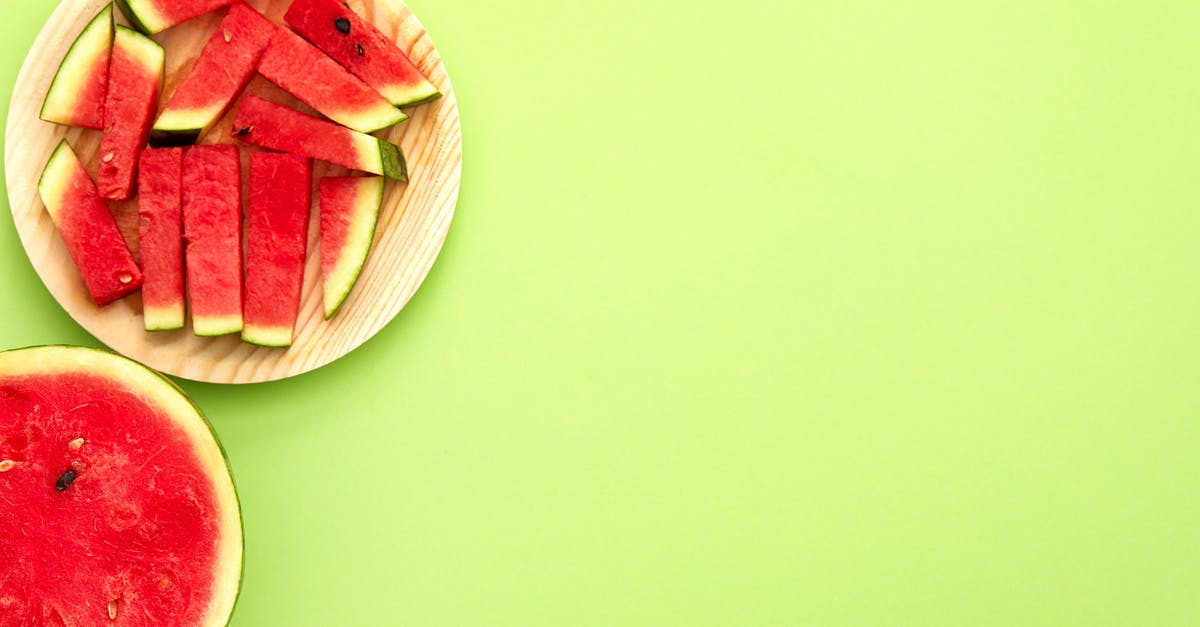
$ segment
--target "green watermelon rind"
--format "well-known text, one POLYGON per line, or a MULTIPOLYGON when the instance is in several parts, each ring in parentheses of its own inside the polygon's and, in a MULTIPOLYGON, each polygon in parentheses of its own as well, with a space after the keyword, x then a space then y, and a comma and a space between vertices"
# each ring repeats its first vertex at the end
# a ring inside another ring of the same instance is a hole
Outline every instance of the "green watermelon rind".
POLYGON ((373 213, 369 235, 366 240, 368 244, 356 266, 352 276, 348 277, 346 282, 342 285, 338 291, 336 299, 333 303, 324 305, 324 316, 326 321, 333 318, 341 308, 357 283, 372 248, 378 226, 378 219, 381 212, 384 195, 385 180, 381 178, 379 181, 380 189, 377 202, 371 204, 370 209, 373 213))
POLYGON ((155 33, 145 25, 135 9, 133 9, 127 0, 114 0, 117 6, 134 28, 143 33, 149 35, 155 33))
POLYGON ((378 140, 382 167, 382 174, 386 177, 398 180, 402 182, 408 182, 408 176, 406 160, 400 148, 396 145, 380 139, 378 140))
POLYGON ((272 328, 268 327, 259 327, 247 325, 243 328, 241 340, 249 344, 269 348, 289 348, 292 344, 292 340, 282 341, 271 340, 269 332, 272 328))
POLYGON ((203 411, 181 387, 168 377, 138 362, 110 350, 101 348, 60 344, 51 344, 47 345, 36 345, 12 349, 0 350, 0 355, 10 354, 41 349, 62 349, 94 352, 104 356, 128 363, 144 371, 163 383, 187 402, 193 409, 207 430, 223 458, 226 470, 232 486, 234 499, 238 509, 239 534, 241 534, 242 548, 235 596, 225 624, 228 625, 236 611, 241 594, 245 571, 245 536, 244 517, 236 482, 228 454, 209 419, 203 411))
POLYGON ((97 28, 102 18, 107 18, 107 23, 109 39, 109 46, 110 52, 115 36, 113 14, 111 5, 106 5, 84 28, 72 43, 56 71, 39 112, 39 118, 48 122, 61 124, 62 122, 47 117, 47 107, 56 91, 56 86, 61 85, 61 81, 66 80, 63 71, 63 67, 76 51, 79 44, 83 40, 97 28))

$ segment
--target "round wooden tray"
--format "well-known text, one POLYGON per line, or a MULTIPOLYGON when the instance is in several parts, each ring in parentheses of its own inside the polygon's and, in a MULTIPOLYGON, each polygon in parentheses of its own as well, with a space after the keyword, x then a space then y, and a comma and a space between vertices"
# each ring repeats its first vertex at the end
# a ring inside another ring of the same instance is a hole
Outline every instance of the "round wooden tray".
MULTIPOLYGON (((323 320, 319 269, 317 211, 313 210, 301 308, 293 346, 288 349, 263 348, 243 343, 237 335, 206 339, 192 335, 190 327, 178 331, 149 333, 143 330, 140 296, 136 294, 101 309, 94 304, 37 194, 37 181, 50 154, 62 138, 66 137, 95 177, 100 132, 54 125, 38 119, 41 102, 64 53, 89 19, 106 3, 98 0, 64 0, 41 30, 20 72, 13 93, 6 129, 5 168, 9 198, 19 237, 37 273, 58 302, 79 324, 112 349, 161 371, 188 379, 218 383, 251 383, 287 378, 328 364, 364 343, 395 317, 414 294, 432 266, 449 230, 458 195, 462 163, 460 122, 455 98, 445 66, 420 22, 401 0, 349 0, 350 7, 398 42, 444 95, 435 101, 406 110, 412 119, 377 135, 401 146, 408 160, 410 183, 389 182, 372 251, 355 288, 333 320, 323 320)), ((223 15, 224 11, 188 22, 154 37, 166 48, 166 86, 160 107, 184 76, 223 15)), ((137 253, 136 201, 110 203, 130 247, 137 253)), ((257 76, 247 90, 311 113, 309 109, 257 76)), ((254 149, 231 139, 232 111, 200 142, 240 144, 247 151, 254 149)), ((247 0, 251 5, 279 24, 291 0, 247 0)), ((347 174, 346 169, 314 161, 314 184, 321 177, 347 174)))

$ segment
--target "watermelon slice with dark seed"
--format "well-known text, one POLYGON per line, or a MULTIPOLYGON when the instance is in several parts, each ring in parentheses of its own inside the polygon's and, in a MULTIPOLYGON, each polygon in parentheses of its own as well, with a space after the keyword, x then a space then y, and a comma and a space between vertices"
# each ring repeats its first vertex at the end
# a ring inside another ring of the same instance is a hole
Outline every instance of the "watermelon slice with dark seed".
POLYGON ((189 144, 223 115, 253 76, 265 47, 278 27, 243 2, 237 1, 219 24, 187 76, 171 96, 153 126, 152 139, 156 144, 169 145, 189 144))
POLYGON ((198 145, 185 149, 183 169, 183 215, 188 298, 192 315, 193 332, 199 336, 215 336, 241 332, 243 327, 242 306, 242 248, 241 173, 239 150, 233 145, 198 145))
POLYGON ((263 346, 284 347, 291 345, 301 300, 311 199, 311 166, 308 158, 282 153, 259 152, 250 154, 246 279, 244 298, 244 327, 242 340, 263 346))
POLYGON ((145 149, 141 154, 139 169, 139 193, 138 202, 140 254, 144 277, 142 292, 144 328, 149 331, 181 329, 185 323, 185 305, 182 242, 182 181, 181 177, 183 152, 180 148, 145 149))
POLYGON ((109 74, 109 87, 105 103, 105 126, 101 136, 98 187, 102 197, 112 200, 123 200, 129 198, 133 191, 139 154, 147 142, 156 110, 164 73, 164 50, 157 42, 131 29, 117 25, 109 74))
POLYGON ((323 289, 323 301, 326 319, 332 318, 349 295, 357 281, 371 248, 383 198, 385 178, 377 177, 329 177, 321 180, 319 186, 321 267, 323 289))
POLYGON ((295 0, 283 18, 298 33, 376 90, 395 106, 409 106, 436 98, 441 95, 400 48, 389 38, 339 0, 295 0))
POLYGON ((104 103, 107 90, 109 61, 113 38, 113 13, 111 5, 106 5, 86 26, 67 52, 52 81, 42 106, 39 118, 53 123, 101 130, 104 125, 104 103))
POLYGON ((243 548, 240 511, 235 488, 222 450, 203 415, 175 385, 145 367, 106 351, 76 347, 49 346, 0 352, 0 544, 0 625, 15 626, 219 627, 228 623, 240 587, 243 548))
POLYGON ((403 155, 397 146, 367 134, 359 133, 330 122, 310 116, 252 95, 248 95, 240 101, 234 123, 234 136, 245 142, 263 147, 310 157, 353 169, 407 181, 406 167, 403 155))
POLYGON ((259 64, 258 71, 262 76, 304 102, 323 115, 351 129, 367 133, 391 126, 407 119, 407 115, 394 107, 376 91, 351 74, 332 59, 288 29, 278 28, 259 64))
POLYGON ((230 5, 236 0, 115 0, 117 4, 133 26, 146 34, 154 34, 171 27, 230 5))
POLYGON ((108 208, 98 195, 94 184, 67 141, 63 140, 49 159, 38 184, 39 194, 66 246, 68 252, 81 274, 88 292, 97 305, 104 306, 139 289, 143 281, 142 275, 108 208))

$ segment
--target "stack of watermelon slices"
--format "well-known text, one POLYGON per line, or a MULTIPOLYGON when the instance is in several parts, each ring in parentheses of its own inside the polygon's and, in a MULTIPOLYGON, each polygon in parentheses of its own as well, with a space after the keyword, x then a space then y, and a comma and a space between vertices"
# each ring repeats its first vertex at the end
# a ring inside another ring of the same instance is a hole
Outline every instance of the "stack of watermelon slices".
POLYGON ((133 27, 115 24, 114 5, 105 6, 83 30, 67 52, 45 98, 41 117, 48 122, 91 129, 100 133, 96 163, 83 163, 65 139, 48 161, 38 190, 94 302, 101 307, 141 290, 146 331, 184 329, 190 309, 193 333, 206 337, 239 333, 244 341, 265 346, 290 347, 299 313, 312 202, 319 207, 320 259, 325 319, 333 318, 351 292, 370 251, 388 180, 407 184, 408 170, 400 147, 371 134, 403 122, 408 116, 400 109, 438 98, 440 93, 395 43, 341 0, 293 0, 279 26, 241 0, 119 0, 115 3, 133 27), (170 95, 162 94, 166 51, 151 36, 217 10, 225 13, 190 70, 170 95), (136 261, 105 201, 137 200, 140 260, 136 261), (256 74, 320 115, 315 116, 245 91, 256 74), (323 161, 360 173, 312 181, 312 159, 323 161), (218 123, 235 107, 230 142, 219 143, 218 123), (247 161, 249 176, 244 192, 241 172, 247 161))

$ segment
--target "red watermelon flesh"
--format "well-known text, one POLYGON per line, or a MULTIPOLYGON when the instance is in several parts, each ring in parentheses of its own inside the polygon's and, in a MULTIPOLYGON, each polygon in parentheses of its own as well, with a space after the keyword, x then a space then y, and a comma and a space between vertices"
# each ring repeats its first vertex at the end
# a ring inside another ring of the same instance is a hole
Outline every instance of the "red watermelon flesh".
POLYGON ((359 133, 330 122, 310 116, 252 95, 248 95, 240 101, 234 123, 234 135, 245 142, 271 149, 305 156, 350 168, 406 181, 407 175, 404 157, 397 146, 367 134, 359 133))
POLYGON ((291 344, 301 299, 311 199, 311 165, 307 158, 291 154, 259 152, 250 155, 248 228, 243 340, 259 345, 283 347, 291 344))
POLYGON ((438 97, 440 93, 425 77, 405 53, 389 38, 339 0, 295 0, 283 18, 302 36, 376 90, 395 106, 408 106, 438 97))
POLYGON ((135 291, 142 285, 143 277, 107 206, 99 197, 94 184, 68 143, 64 139, 49 159, 38 184, 39 194, 64 242, 68 252, 81 274, 88 291, 96 305, 104 306, 135 291))
POLYGON ((220 449, 200 414, 172 384, 138 364, 99 350, 66 347, 43 347, 0 353, 0 530, 0 625, 118 625, 124 627, 216 626, 227 623, 240 582, 242 541, 237 497, 220 449))
POLYGON ((407 115, 394 107, 383 96, 354 76, 332 59, 288 29, 278 28, 259 64, 258 72, 265 78, 304 102, 323 115, 349 128, 366 133, 388 127, 407 119, 407 115))
POLYGON ((64 57, 54 77, 43 102, 40 118, 46 121, 67 125, 102 130, 104 123, 104 103, 107 91, 108 69, 113 37, 113 11, 111 5, 106 5, 89 23, 76 39, 64 57))
POLYGON ((146 149, 141 154, 139 169, 139 195, 138 199, 140 254, 144 277, 142 292, 144 324, 146 330, 168 330, 182 328, 185 322, 184 278, 183 269, 181 204, 182 200, 181 177, 183 152, 180 148, 146 149))
POLYGON ((116 26, 109 76, 109 87, 105 103, 105 127, 101 136, 98 187, 102 197, 112 200, 125 200, 132 194, 139 154, 147 142, 156 110, 164 72, 164 52, 162 47, 151 39, 123 26, 116 26))
POLYGON ((153 34, 232 4, 236 0, 117 0, 116 3, 136 29, 148 34, 153 34))
POLYGON ((243 329, 242 308, 242 230, 240 160, 238 148, 231 145, 203 145, 187 148, 184 154, 183 175, 183 214, 188 298, 192 315, 193 331, 199 336, 213 336, 239 332, 243 329))
POLYGON ((240 1, 232 6, 207 43, 187 76, 172 95, 154 125, 153 132, 156 143, 191 143, 202 132, 222 116, 252 78, 265 47, 278 27, 253 8, 240 1))

